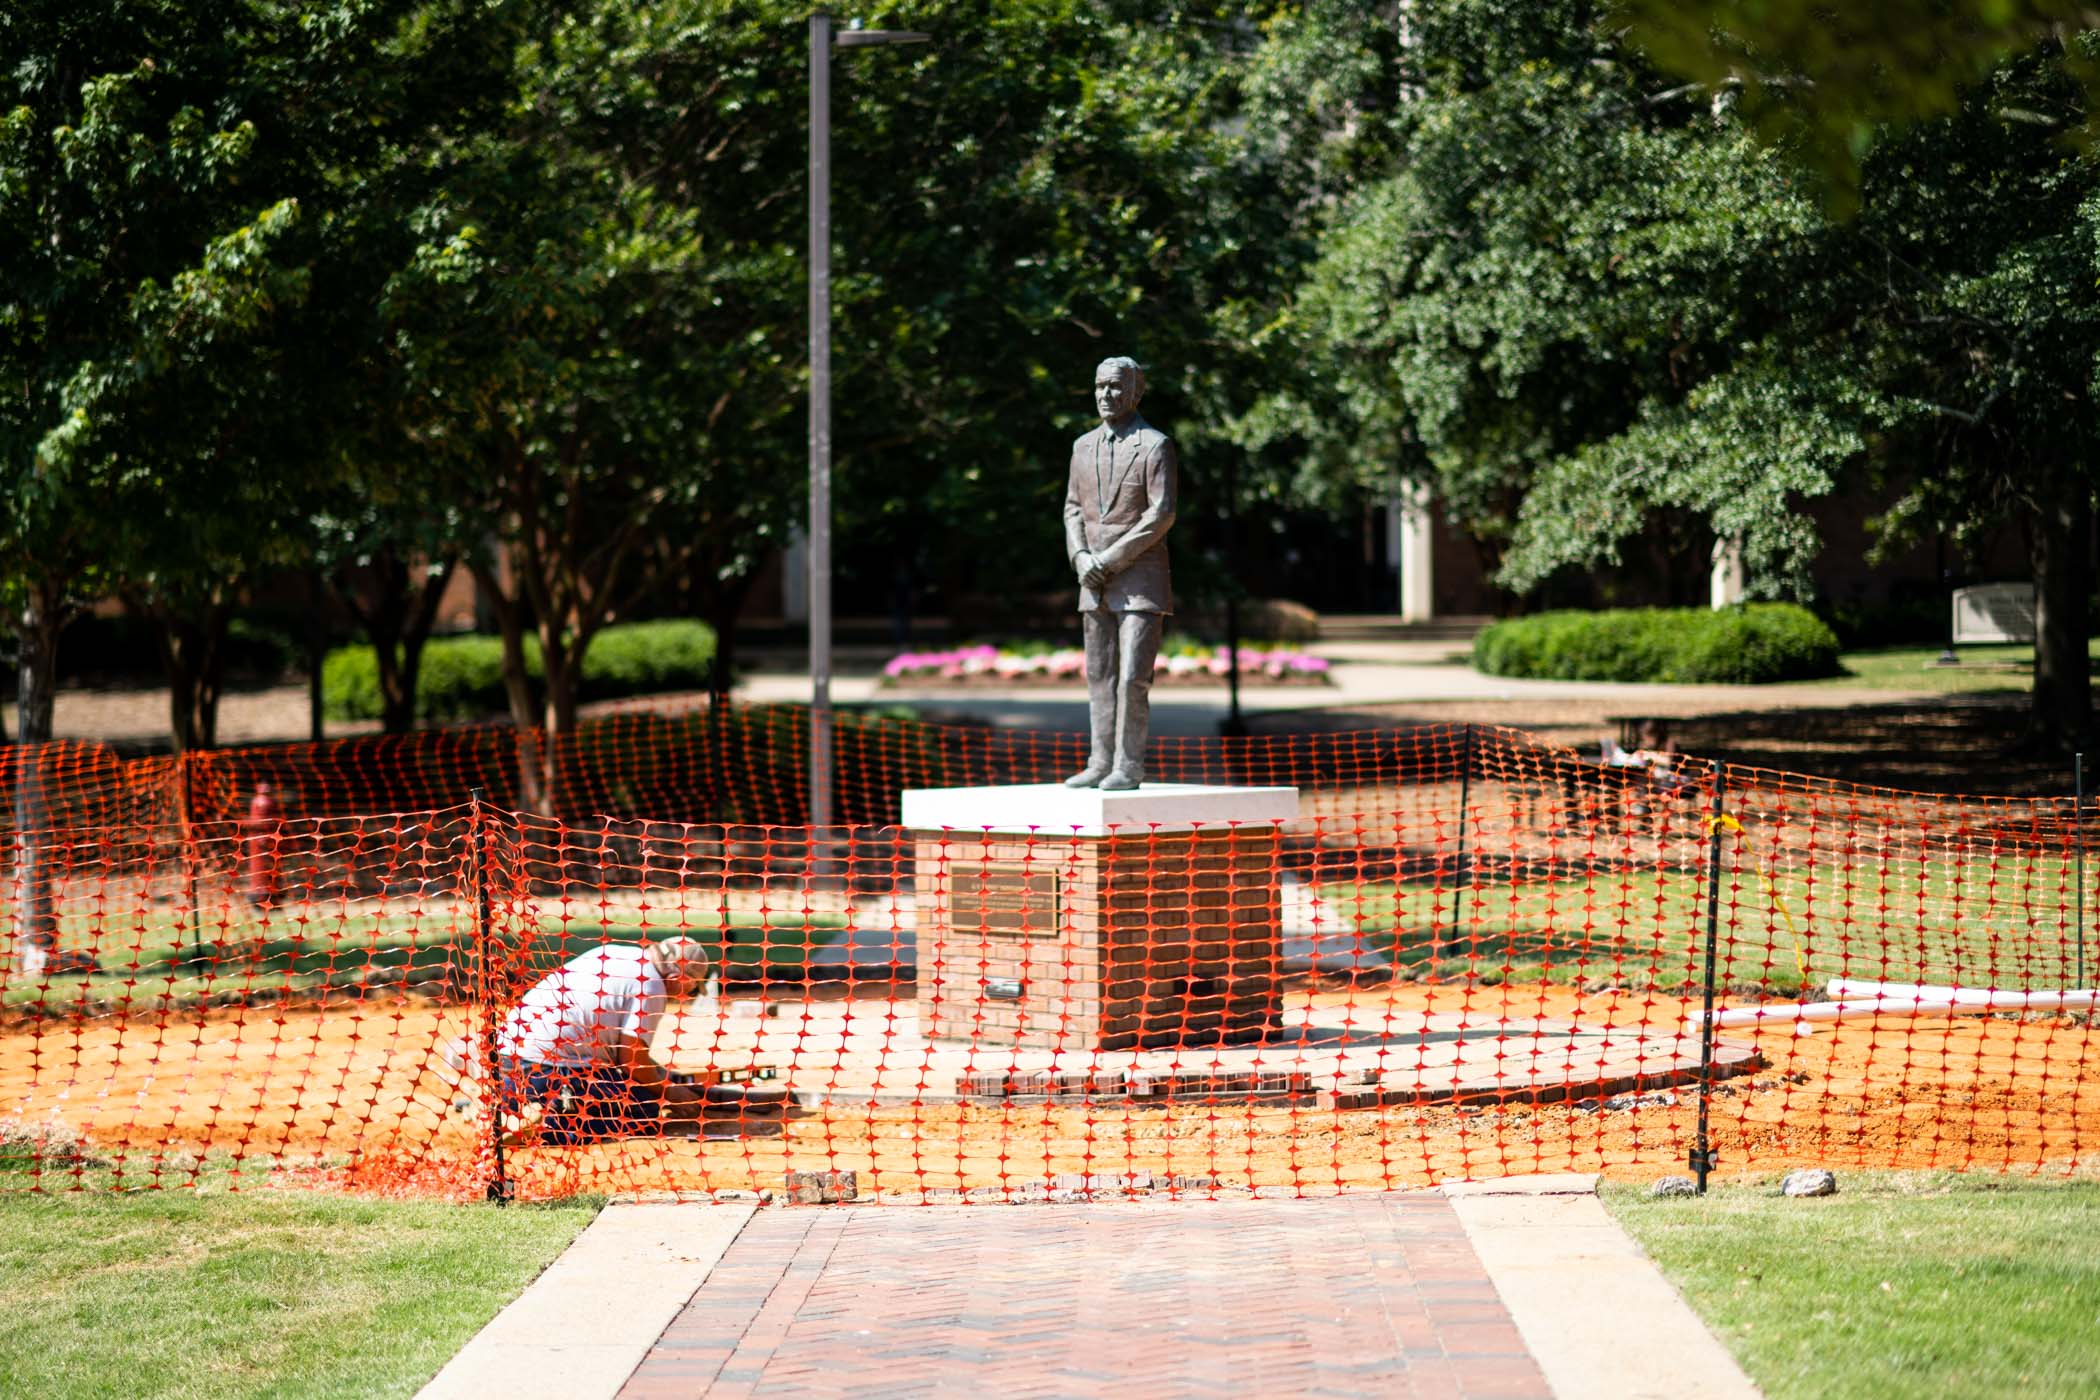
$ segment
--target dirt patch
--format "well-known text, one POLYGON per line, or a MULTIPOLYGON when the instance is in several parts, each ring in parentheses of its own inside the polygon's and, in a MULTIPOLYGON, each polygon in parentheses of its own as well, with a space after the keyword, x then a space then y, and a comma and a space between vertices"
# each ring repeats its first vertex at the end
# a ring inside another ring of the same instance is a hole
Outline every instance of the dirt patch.
MULTIPOLYGON (((515 1148, 506 1168, 527 1198, 585 1190, 708 1192, 778 1190, 787 1170, 854 1170, 862 1196, 1028 1198, 1056 1182, 1143 1178, 1181 1194, 1400 1188, 1441 1180, 1570 1170, 1636 1177, 1681 1167, 1695 1136, 1695 1095, 1679 1087, 1581 1104, 1321 1109, 1312 1101, 1253 1105, 1225 1097, 1155 1109, 1104 1104, 830 1104, 778 1122, 718 1123, 711 1138, 638 1138, 584 1149, 515 1148)), ((468 1012, 376 998, 333 1012, 284 1010, 174 1023, 86 1021, 0 1037, 0 1117, 20 1124, 61 1123, 138 1186, 185 1184, 205 1151, 235 1157, 249 1175, 367 1189, 478 1196, 489 1176, 489 1149, 477 1120, 454 1111, 454 1093, 435 1071, 441 1046, 473 1026, 468 1012)), ((1803 1165, 2034 1170, 2096 1152, 2091 1085, 2100 1080, 2100 1030, 2066 1021, 1967 1018, 1849 1023, 1810 1039, 1774 1028, 1755 1037, 1770 1068, 1715 1089, 1711 1133, 1727 1173, 1803 1165)), ((1504 1019, 1558 1018, 1648 1035, 1681 1023, 1689 1002, 1649 992, 1580 993, 1554 986, 1467 987, 1446 985, 1301 993, 1320 1006, 1504 1019)), ((710 1047, 670 1026, 658 1047, 684 1066, 704 1066, 710 1047)), ((1538 1047, 1512 1036, 1503 1053, 1518 1060, 1538 1047)))

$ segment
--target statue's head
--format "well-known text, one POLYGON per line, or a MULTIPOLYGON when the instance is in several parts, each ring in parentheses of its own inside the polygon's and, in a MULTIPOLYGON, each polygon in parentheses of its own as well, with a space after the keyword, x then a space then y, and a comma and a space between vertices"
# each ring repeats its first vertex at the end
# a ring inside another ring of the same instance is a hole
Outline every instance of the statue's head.
POLYGON ((1135 360, 1125 355, 1106 359, 1097 367, 1094 390, 1097 409, 1104 423, 1118 423, 1134 413, 1145 389, 1144 371, 1135 360))

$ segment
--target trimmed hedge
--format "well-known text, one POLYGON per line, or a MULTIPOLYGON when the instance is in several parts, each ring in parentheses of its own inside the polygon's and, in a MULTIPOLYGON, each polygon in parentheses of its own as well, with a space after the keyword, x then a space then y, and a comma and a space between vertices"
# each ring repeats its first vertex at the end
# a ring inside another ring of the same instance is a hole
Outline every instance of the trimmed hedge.
POLYGON ((1551 612, 1501 621, 1481 632, 1473 648, 1473 665, 1485 674, 1521 678, 1647 682, 1754 684, 1839 675, 1839 642, 1829 626, 1806 609, 1792 604, 1753 604, 1718 611, 1698 608, 1551 612))
MULTIPOLYGON (((583 663, 579 699, 589 701, 701 688, 707 685, 717 642, 712 629, 698 620, 666 620, 611 626, 593 637, 583 663)), ((482 635, 432 638, 424 648, 417 684, 417 718, 437 722, 470 720, 505 711, 501 639, 482 635)), ((376 660, 369 644, 334 649, 324 660, 322 681, 326 713, 340 719, 377 719, 382 714, 376 660)), ((536 678, 542 675, 538 642, 528 635, 525 645, 528 672, 536 678)))

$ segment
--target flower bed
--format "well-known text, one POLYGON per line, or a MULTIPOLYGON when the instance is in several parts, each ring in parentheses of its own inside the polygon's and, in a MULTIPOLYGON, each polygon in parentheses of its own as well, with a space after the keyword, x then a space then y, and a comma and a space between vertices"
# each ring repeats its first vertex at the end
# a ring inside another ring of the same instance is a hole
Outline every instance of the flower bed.
MULTIPOLYGON (((1003 647, 985 644, 947 650, 902 653, 884 666, 884 685, 896 686, 1084 685, 1084 652, 1077 648, 1003 647)), ((1238 652, 1241 682, 1245 685, 1331 685, 1328 660, 1287 647, 1241 647, 1238 652)), ((1155 685, 1221 686, 1227 683, 1231 655, 1226 648, 1179 642, 1163 647, 1155 666, 1155 685)))

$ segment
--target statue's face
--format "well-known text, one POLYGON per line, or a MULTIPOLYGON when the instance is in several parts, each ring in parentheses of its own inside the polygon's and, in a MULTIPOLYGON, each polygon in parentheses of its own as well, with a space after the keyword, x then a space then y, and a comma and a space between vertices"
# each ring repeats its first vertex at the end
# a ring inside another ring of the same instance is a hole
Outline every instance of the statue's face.
POLYGON ((1136 410, 1137 398, 1134 376, 1115 366, 1104 366, 1098 370, 1094 389, 1098 413, 1105 423, 1116 423, 1136 410))

